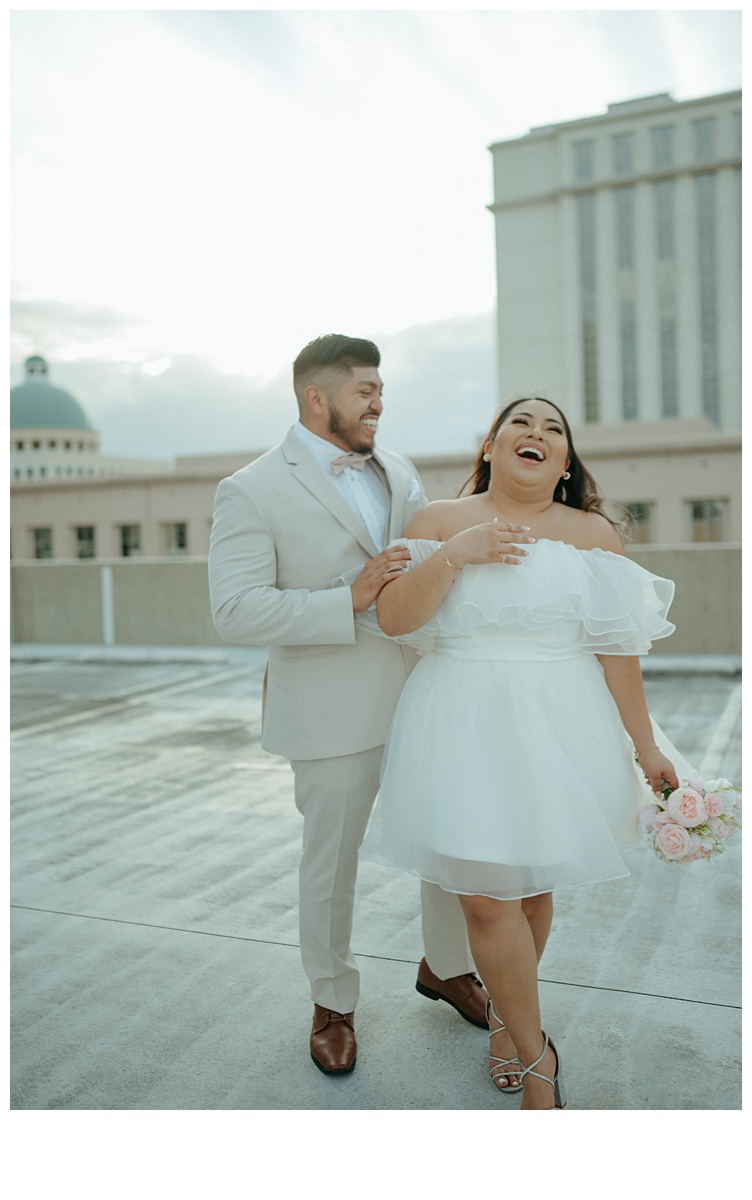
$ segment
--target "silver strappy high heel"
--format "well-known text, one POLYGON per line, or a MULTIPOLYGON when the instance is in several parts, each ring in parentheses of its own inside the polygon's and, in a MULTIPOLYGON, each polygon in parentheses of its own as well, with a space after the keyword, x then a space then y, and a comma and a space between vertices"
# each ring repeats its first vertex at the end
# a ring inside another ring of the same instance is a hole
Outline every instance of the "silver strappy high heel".
POLYGON ((533 1063, 521 1070, 521 1081, 523 1082, 526 1075, 530 1074, 549 1083, 554 1088, 554 1108, 564 1109, 567 1105, 566 1096, 561 1077, 559 1056, 553 1043, 545 1032, 541 1031, 544 1038, 544 1045, 540 1055, 533 1063), (553 1079, 533 1070, 542 1060, 549 1045, 556 1056, 556 1071, 553 1079))
MULTIPOLYGON (((522 1065, 520 1059, 516 1057, 509 1059, 505 1059, 490 1055, 490 1062, 497 1064, 491 1068, 491 1077, 497 1090, 504 1094, 515 1094, 522 1090, 522 1081, 517 1085, 511 1086, 508 1081, 507 1086, 501 1086, 495 1081, 504 1075, 509 1080, 513 1076, 522 1074, 522 1065), (513 1064, 518 1064, 514 1068, 513 1064)), ((487 1017, 490 1029, 490 1015, 499 1023, 499 1027, 489 1032, 489 1038, 507 1029, 494 1008, 490 997, 487 1003, 487 1017)))

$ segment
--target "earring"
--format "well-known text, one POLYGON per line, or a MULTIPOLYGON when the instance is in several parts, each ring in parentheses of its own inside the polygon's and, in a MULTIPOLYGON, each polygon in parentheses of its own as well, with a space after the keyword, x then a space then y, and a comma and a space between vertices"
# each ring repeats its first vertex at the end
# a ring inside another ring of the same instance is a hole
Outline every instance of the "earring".
POLYGON ((488 453, 484 453, 483 456, 483 461, 488 462, 490 462, 491 458, 491 457, 488 453))
POLYGON ((566 471, 563 476, 564 481, 565 480, 569 480, 571 476, 569 471, 566 471))
POLYGON ((563 481, 567 480, 571 477, 569 471, 566 471, 562 477, 561 490, 561 502, 566 503, 567 494, 565 485, 563 481))

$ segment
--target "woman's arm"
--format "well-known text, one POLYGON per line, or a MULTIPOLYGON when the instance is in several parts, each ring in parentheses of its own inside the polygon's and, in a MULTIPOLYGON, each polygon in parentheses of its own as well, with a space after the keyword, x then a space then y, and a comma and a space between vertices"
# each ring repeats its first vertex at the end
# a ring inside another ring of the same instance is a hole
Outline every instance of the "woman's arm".
POLYGON ((639 659, 633 656, 597 655, 603 668, 607 685, 615 701, 625 728, 634 744, 639 763, 654 792, 661 792, 663 779, 673 788, 680 786, 673 765, 655 745, 652 725, 646 703, 639 659))
MULTIPOLYGON (((639 658, 635 656, 596 655, 603 668, 607 685, 617 706, 624 726, 634 744, 639 763, 654 792, 660 793, 664 780, 674 788, 678 787, 678 779, 673 765, 654 744, 654 735, 645 697, 639 658)), ((592 546, 624 555, 625 551, 619 534, 603 517, 592 514, 589 531, 592 546)))
MULTIPOLYGON (((422 627, 435 613, 461 571, 467 564, 504 563, 511 566, 519 563, 527 551, 512 543, 515 536, 520 543, 535 540, 525 536, 527 528, 515 527, 511 530, 500 529, 495 521, 466 529, 454 534, 424 562, 387 583, 377 597, 376 610, 380 627, 390 637, 412 632, 422 627)), ((446 506, 457 502, 447 501, 429 505, 416 516, 405 531, 405 537, 443 541, 442 531, 445 526, 446 506)))

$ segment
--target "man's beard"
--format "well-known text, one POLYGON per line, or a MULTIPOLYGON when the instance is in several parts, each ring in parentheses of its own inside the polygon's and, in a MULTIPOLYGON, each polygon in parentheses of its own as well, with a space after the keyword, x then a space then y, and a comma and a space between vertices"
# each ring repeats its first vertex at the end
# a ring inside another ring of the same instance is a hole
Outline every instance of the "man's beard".
POLYGON ((347 447, 349 451, 360 453, 369 453, 373 447, 373 442, 363 431, 359 421, 346 421, 339 410, 329 401, 329 433, 339 438, 347 447))

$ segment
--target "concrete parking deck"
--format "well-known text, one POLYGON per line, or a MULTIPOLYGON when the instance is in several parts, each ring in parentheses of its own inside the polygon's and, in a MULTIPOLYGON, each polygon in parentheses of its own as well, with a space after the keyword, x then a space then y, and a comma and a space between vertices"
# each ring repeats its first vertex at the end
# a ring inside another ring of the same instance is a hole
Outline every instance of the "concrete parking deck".
MULTIPOLYGON (((361 869, 354 941, 364 979, 358 1012, 359 1060, 352 1076, 323 1077, 307 1056, 311 1006, 297 948, 297 865, 302 824, 292 800, 292 774, 286 762, 260 750, 260 693, 265 657, 263 652, 15 648, 12 666, 12 1108, 31 1110, 516 1110, 520 1100, 498 1096, 487 1076, 485 1034, 413 991, 421 945, 417 883, 399 873, 366 862, 361 869)), ((670 868, 642 849, 630 855, 630 878, 558 896, 554 929, 540 972, 544 1020, 561 1053, 571 1107, 577 1110, 737 1109, 741 1107, 740 923, 741 846, 738 836, 718 862, 670 868)), ((674 742, 701 771, 741 781, 741 685, 735 662, 664 661, 645 673, 652 712, 674 742)))

